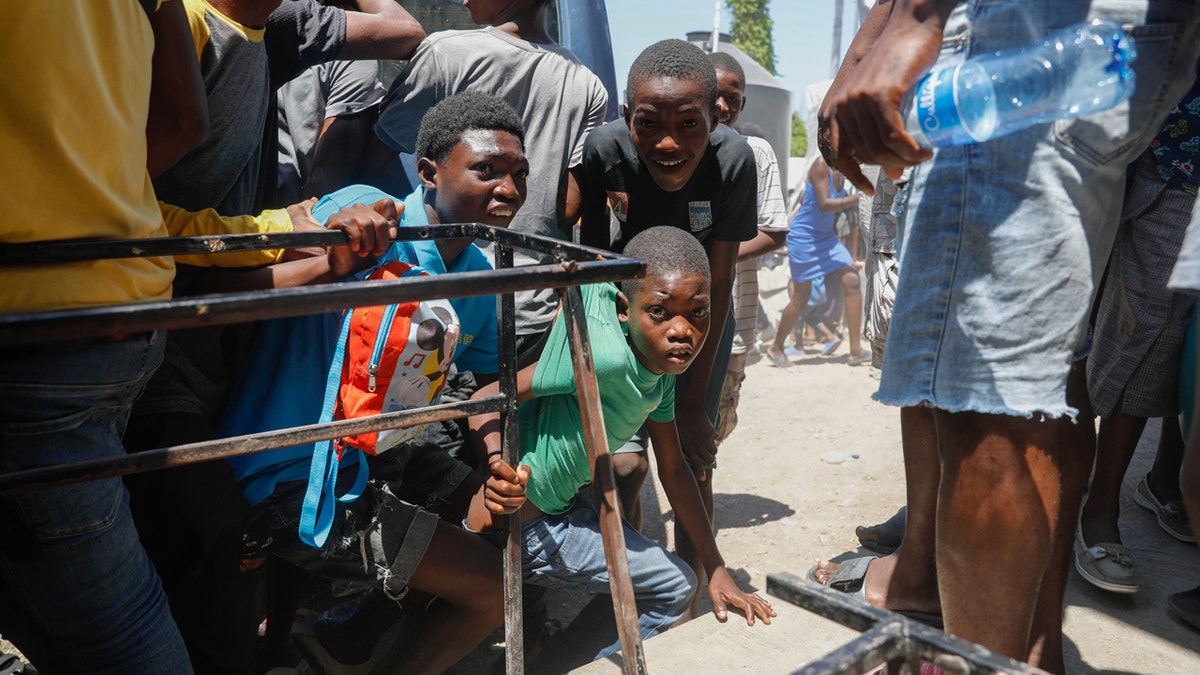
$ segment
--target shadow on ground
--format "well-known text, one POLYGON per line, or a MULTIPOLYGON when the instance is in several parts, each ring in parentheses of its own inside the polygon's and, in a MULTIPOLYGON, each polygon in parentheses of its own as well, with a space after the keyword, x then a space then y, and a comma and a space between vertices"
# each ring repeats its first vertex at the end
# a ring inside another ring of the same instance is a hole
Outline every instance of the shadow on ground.
MULTIPOLYGON (((775 500, 755 495, 743 493, 731 494, 719 493, 714 495, 715 523, 717 530, 751 527, 756 527, 794 515, 795 511, 791 506, 775 500)), ((664 521, 673 522, 674 518, 673 511, 668 511, 663 514, 664 521)))

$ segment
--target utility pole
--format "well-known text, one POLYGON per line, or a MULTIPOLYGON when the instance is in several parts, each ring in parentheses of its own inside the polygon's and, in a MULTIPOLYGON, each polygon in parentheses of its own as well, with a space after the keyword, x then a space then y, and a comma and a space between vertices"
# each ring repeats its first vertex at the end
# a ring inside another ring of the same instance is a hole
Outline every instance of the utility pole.
POLYGON ((714 22, 710 46, 710 51, 715 54, 718 50, 719 40, 719 33, 722 4, 722 0, 715 0, 714 22))
POLYGON ((835 0, 835 9, 833 29, 833 43, 830 73, 831 78, 835 77, 840 66, 841 46, 843 19, 843 0, 835 0))

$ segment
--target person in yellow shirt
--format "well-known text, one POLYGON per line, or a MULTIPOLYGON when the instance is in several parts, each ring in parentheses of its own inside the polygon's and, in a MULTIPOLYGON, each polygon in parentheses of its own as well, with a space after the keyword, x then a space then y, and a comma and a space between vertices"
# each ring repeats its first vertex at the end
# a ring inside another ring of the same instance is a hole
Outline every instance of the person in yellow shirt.
MULTIPOLYGON (((0 167, 5 182, 7 214, 0 222, 0 239, 4 244, 55 239, 119 239, 163 236, 168 233, 147 172, 147 127, 154 39, 146 7, 133 0, 75 0, 52 3, 2 3, 0 17, 8 35, 0 46, 0 167)), ((121 480, 113 478, 0 498, 0 607, 0 631, 43 671, 105 670, 150 673, 188 673, 191 665, 157 577, 138 540, 121 480)), ((132 400, 161 360, 162 342, 157 334, 142 334, 122 340, 77 341, 7 350, 0 361, 0 470, 9 471, 124 454, 120 439, 132 400)), ((62 264, 5 267, 0 285, 0 310, 7 313, 169 299, 175 262, 166 258, 132 258, 62 264)))
MULTIPOLYGON (((210 211, 190 212, 157 201, 148 170, 152 67, 160 66, 150 19, 187 25, 179 2, 158 0, 63 0, 53 3, 0 3, 0 22, 7 30, 0 54, 0 176, 4 177, 6 216, 0 222, 0 244, 53 240, 126 239, 225 232, 290 231, 293 221, 285 210, 266 212, 257 217, 222 218, 210 211)), ((44 672, 190 673, 192 668, 156 573, 140 543, 130 515, 127 491, 118 477, 0 497, 0 631, 44 672)), ((0 473, 124 455, 121 439, 132 402, 161 361, 163 344, 158 332, 109 339, 77 340, 20 347, 0 353, 0 473)), ((0 268, 0 313, 18 313, 170 299, 176 268, 172 258, 130 258, 45 265, 11 265, 0 268)), ((259 265, 280 259, 279 251, 191 259, 192 264, 259 265)), ((369 224, 377 229, 389 223, 377 213, 369 224)))

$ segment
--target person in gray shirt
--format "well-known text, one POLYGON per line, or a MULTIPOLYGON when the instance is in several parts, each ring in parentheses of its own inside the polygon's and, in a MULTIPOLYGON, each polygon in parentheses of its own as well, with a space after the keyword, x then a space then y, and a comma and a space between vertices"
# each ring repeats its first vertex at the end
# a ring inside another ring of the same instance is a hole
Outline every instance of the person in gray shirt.
MULTIPOLYGON (((472 20, 485 27, 473 30, 440 32, 426 39, 391 86, 374 131, 394 159, 397 153, 412 153, 421 115, 439 100, 468 89, 494 95, 508 102, 521 116, 527 132, 526 153, 531 163, 527 199, 510 228, 515 231, 559 238, 570 238, 564 230, 564 205, 568 199, 565 171, 581 162, 584 138, 603 122, 609 96, 600 80, 572 52, 552 41, 547 28, 548 0, 521 0, 499 10, 491 2, 467 1, 472 20)), ((551 289, 517 294, 517 351, 533 355, 555 315, 558 300, 551 289)), ((517 265, 546 262, 518 250, 514 258, 517 265)))

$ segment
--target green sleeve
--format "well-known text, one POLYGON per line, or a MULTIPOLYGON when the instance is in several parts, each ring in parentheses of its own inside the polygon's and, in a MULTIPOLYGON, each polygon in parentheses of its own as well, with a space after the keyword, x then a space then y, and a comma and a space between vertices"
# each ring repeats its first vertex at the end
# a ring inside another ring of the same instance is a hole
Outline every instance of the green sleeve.
POLYGON ((536 366, 532 386, 533 396, 538 397, 573 393, 576 388, 573 368, 567 336, 565 317, 560 314, 555 320, 545 346, 536 366))
MULTIPOLYGON (((533 396, 538 397, 560 394, 572 394, 576 392, 576 384, 568 340, 565 316, 560 312, 553 325, 545 347, 538 361, 532 384, 533 396)), ((616 321, 613 305, 616 291, 612 284, 590 284, 579 287, 591 342, 603 340, 608 333, 604 324, 616 321)), ((592 350, 594 358, 603 358, 607 352, 596 345, 592 350)), ((604 372, 603 364, 594 364, 598 372, 604 372)))

